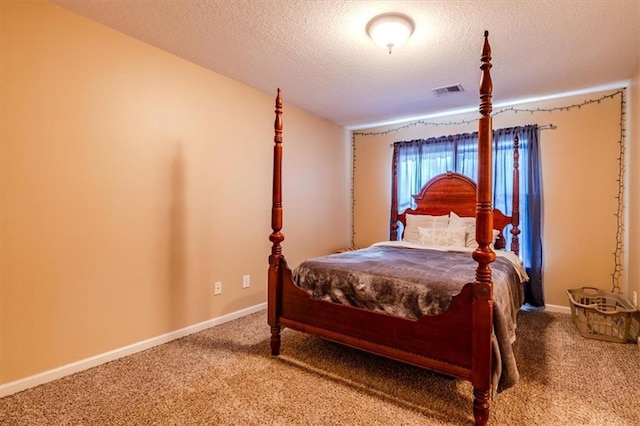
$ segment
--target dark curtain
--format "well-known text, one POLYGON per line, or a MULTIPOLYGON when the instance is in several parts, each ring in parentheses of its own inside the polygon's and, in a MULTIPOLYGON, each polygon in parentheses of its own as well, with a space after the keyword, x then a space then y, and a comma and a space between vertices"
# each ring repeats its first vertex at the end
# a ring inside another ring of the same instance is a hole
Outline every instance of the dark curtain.
MULTIPOLYGON (((538 125, 525 126, 494 130, 493 137, 493 206, 508 214, 513 210, 512 202, 513 186, 513 148, 514 138, 517 133, 520 143, 520 158, 519 162, 520 174, 519 190, 520 198, 520 254, 531 280, 525 285, 525 302, 535 306, 544 306, 542 286, 541 192, 538 138, 538 125)), ((477 132, 464 134, 394 143, 394 161, 397 161, 398 171, 396 194, 398 198, 398 213, 415 206, 412 198, 428 180, 438 174, 451 170, 461 173, 477 181, 477 132)), ((511 234, 506 231, 507 247, 511 246, 511 234)))
POLYGON ((529 145, 526 158, 528 169, 526 176, 527 187, 526 198, 526 211, 529 216, 530 226, 523 242, 530 248, 529 259, 527 270, 530 280, 525 286, 525 302, 535 306, 544 306, 543 283, 543 277, 542 266, 543 262, 542 239, 542 190, 540 174, 541 167, 540 163, 539 138, 539 131, 537 126, 526 126, 521 130, 529 145))
MULTIPOLYGON (((533 306, 544 306, 544 301, 542 283, 542 251, 541 228, 541 202, 542 198, 540 176, 539 152, 538 139, 539 132, 537 124, 528 126, 500 129, 494 130, 493 136, 494 158, 494 198, 493 202, 494 206, 507 214, 513 210, 512 202, 513 158, 512 152, 515 135, 519 137, 520 201, 520 255, 523 260, 530 279, 525 285, 525 302, 533 306)), ((511 236, 508 232, 506 246, 510 248, 511 236)))

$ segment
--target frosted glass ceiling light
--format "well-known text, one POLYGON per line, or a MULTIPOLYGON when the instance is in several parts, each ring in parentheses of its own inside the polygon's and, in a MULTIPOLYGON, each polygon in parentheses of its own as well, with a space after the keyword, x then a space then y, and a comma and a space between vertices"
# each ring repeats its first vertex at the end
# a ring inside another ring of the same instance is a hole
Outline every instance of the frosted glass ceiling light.
POLYGON ((367 33, 375 43, 384 48, 388 49, 390 55, 393 48, 398 48, 402 46, 413 32, 414 28, 414 23, 412 19, 405 15, 396 13, 386 13, 372 18, 367 25, 366 29, 367 33))

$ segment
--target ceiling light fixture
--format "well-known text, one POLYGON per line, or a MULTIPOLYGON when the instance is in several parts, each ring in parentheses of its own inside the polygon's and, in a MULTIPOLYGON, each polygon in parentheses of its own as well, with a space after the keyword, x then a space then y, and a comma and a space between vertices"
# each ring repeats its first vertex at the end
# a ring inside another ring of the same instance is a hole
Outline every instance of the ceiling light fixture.
POLYGON ((367 33, 375 43, 384 48, 388 49, 390 55, 393 48, 398 48, 402 46, 414 31, 414 23, 412 19, 405 15, 397 13, 386 13, 372 18, 368 23, 366 29, 367 33))

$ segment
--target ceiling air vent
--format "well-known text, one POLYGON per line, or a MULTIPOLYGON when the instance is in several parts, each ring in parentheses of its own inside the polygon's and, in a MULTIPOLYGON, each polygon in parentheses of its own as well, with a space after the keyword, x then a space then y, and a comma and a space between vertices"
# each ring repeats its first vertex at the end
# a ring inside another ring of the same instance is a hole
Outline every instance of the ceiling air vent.
POLYGON ((458 85, 454 85, 443 87, 432 89, 433 94, 437 97, 455 93, 463 92, 464 90, 461 84, 456 84, 458 85))

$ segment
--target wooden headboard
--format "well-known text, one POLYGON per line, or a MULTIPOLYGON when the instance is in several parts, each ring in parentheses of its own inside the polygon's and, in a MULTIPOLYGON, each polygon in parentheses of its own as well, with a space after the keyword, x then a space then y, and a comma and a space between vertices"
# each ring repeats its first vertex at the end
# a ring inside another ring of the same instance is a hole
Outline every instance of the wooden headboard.
MULTIPOLYGON (((397 214, 395 220, 392 219, 390 239, 395 240, 397 236, 398 222, 402 223, 404 229, 406 225, 406 214, 423 215, 432 215, 436 216, 447 215, 454 211, 459 217, 475 217, 477 202, 477 185, 472 179, 459 173, 447 172, 434 177, 423 186, 418 194, 412 195, 417 205, 416 209, 410 208, 401 213, 397 214)), ((514 224, 514 216, 507 216, 498 209, 493 209, 493 229, 500 231, 494 247, 502 250, 506 245, 506 240, 503 233, 505 227, 510 224, 514 224)))

